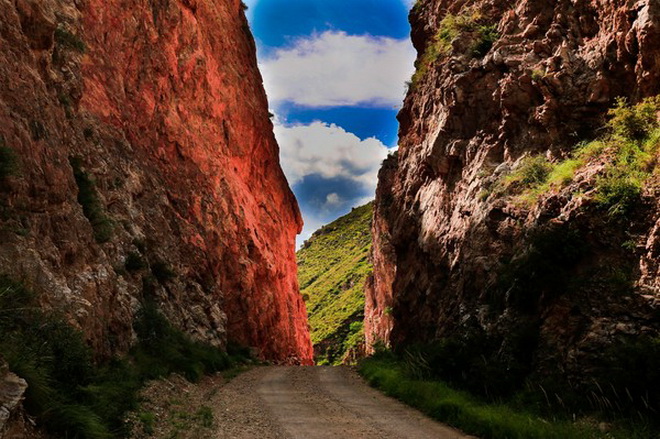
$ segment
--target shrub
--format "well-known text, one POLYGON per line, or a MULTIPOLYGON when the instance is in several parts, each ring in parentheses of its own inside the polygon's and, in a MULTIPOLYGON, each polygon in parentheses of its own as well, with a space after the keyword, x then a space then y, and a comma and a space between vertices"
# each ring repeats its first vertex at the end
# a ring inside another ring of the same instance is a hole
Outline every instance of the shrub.
POLYGON ((19 170, 18 165, 18 158, 14 150, 6 146, 4 139, 1 135, 0 137, 0 180, 4 179, 11 176, 17 175, 19 170))
POLYGON ((64 28, 59 26, 55 31, 55 41, 63 47, 74 50, 83 54, 86 50, 86 46, 82 40, 78 36, 73 34, 64 28))
POLYGON ((511 179, 518 178, 522 184, 527 185, 539 184, 544 183, 552 170, 552 166, 546 158, 542 156, 532 156, 524 159, 511 178, 511 179))
POLYGON ((174 328, 160 312, 153 303, 147 302, 143 306, 136 320, 135 329, 140 342, 134 353, 141 370, 150 377, 154 378, 176 372, 182 373, 188 379, 194 382, 199 380, 203 375, 225 369, 230 366, 230 360, 227 354, 219 349, 206 344, 194 341, 184 333, 174 328))
POLYGON ((609 215, 613 217, 622 217, 627 215, 635 205, 642 193, 642 181, 634 176, 628 175, 624 172, 612 169, 597 180, 596 185, 598 190, 595 199, 599 206, 606 209, 609 215))
POLYGON ((477 37, 472 49, 472 54, 474 57, 481 58, 485 56, 490 50, 494 44, 499 38, 499 34, 497 31, 497 25, 482 25, 478 27, 477 37))
POLYGON ((426 75, 428 68, 432 65, 442 56, 448 55, 451 51, 453 41, 466 33, 471 34, 472 42, 469 54, 474 57, 481 57, 485 56, 499 37, 496 25, 484 23, 484 18, 480 11, 473 8, 469 8, 458 15, 447 14, 440 23, 437 32, 430 43, 426 48, 421 58, 416 64, 416 70, 410 82, 410 87, 414 88, 421 78, 426 75))
POLYGON ((82 395, 81 387, 93 380, 93 367, 90 350, 83 341, 82 334, 71 327, 56 315, 43 312, 34 303, 34 296, 24 287, 4 277, 0 277, 0 349, 11 370, 26 380, 29 386, 26 392, 25 406, 29 413, 38 417, 40 423, 49 431, 63 437, 106 438, 110 437, 110 433, 99 417, 91 409, 80 402, 82 395))
POLYGON ((146 267, 146 263, 140 254, 136 252, 129 252, 126 258, 125 263, 125 267, 127 271, 131 272, 135 272, 141 270, 146 267))
POLYGON ((24 404, 29 414, 36 416, 38 423, 55 437, 104 439, 127 433, 124 413, 137 407, 139 391, 145 380, 164 376, 171 373, 181 373, 190 379, 197 380, 204 374, 227 368, 232 364, 247 359, 246 351, 234 348, 232 357, 212 346, 193 341, 186 335, 172 327, 153 304, 146 304, 134 324, 140 340, 127 359, 113 361, 101 366, 93 364, 91 352, 80 333, 55 314, 41 311, 34 301, 34 296, 28 289, 4 276, 0 276, 0 349, 11 370, 26 380, 28 387, 24 404))
POLYGON ((94 236, 97 242, 102 243, 109 241, 113 233, 113 221, 106 215, 104 206, 98 196, 95 183, 82 168, 82 159, 75 157, 71 157, 70 162, 73 169, 74 177, 79 190, 77 199, 83 209, 83 212, 89 221, 92 227, 94 236))
POLYGON ((614 134, 624 138, 639 141, 648 136, 652 131, 658 127, 658 114, 660 111, 660 97, 655 97, 646 99, 639 104, 631 106, 625 98, 617 98, 615 107, 610 110, 608 114, 611 118, 608 124, 614 134))
POLYGON ((473 434, 485 438, 540 438, 562 438, 585 438, 596 437, 597 432, 568 422, 556 421, 552 422, 545 419, 540 419, 526 411, 516 410, 501 403, 486 403, 462 391, 454 389, 443 382, 412 377, 407 374, 400 361, 395 358, 379 356, 363 360, 358 368, 359 372, 372 386, 380 388, 386 394, 397 398, 405 403, 417 408, 431 417, 459 428, 469 434, 473 434))
POLYGON ((508 193, 518 194, 521 201, 535 202, 540 195, 552 189, 561 188, 570 183, 577 171, 591 161, 604 160, 607 164, 600 176, 596 178, 594 186, 595 192, 594 200, 597 206, 606 210, 611 217, 623 217, 629 214, 640 198, 647 178, 655 171, 660 160, 660 123, 657 118, 660 111, 660 97, 648 99, 634 106, 629 106, 624 99, 617 100, 616 107, 610 111, 611 120, 607 123, 611 132, 608 136, 589 142, 580 143, 569 158, 552 164, 542 156, 534 156, 524 159, 513 172, 487 189, 486 198, 493 192, 501 194, 508 193))
POLYGON ((159 283, 163 284, 175 278, 177 274, 172 270, 168 264, 162 261, 156 261, 151 264, 151 269, 152 273, 159 283))
POLYGON ((508 175, 504 178, 503 182, 496 184, 496 192, 501 193, 505 192, 515 194, 519 194, 526 191, 534 192, 547 182, 553 168, 552 164, 545 157, 540 155, 526 157, 521 160, 516 168, 508 175))

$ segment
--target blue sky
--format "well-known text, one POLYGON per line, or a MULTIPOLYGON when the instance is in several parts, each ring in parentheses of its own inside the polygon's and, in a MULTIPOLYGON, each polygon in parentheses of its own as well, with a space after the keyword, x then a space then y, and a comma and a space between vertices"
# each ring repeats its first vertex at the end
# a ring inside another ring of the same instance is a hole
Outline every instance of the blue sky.
POLYGON ((373 199, 378 168, 389 151, 396 146, 398 125, 395 117, 404 97, 405 82, 412 75, 415 53, 410 42, 407 16, 412 0, 246 0, 247 13, 258 48, 258 57, 271 110, 275 115, 275 133, 281 148, 281 164, 298 200, 306 225, 298 240, 298 245, 322 225, 373 199))

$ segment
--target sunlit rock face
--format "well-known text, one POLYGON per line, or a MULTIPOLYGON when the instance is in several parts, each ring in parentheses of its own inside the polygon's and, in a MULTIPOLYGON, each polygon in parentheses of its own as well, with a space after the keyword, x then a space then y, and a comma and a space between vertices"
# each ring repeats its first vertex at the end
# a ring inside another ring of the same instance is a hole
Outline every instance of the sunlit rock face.
POLYGON ((380 173, 373 226, 374 276, 366 291, 365 332, 370 345, 380 340, 395 346, 428 341, 468 331, 481 331, 500 339, 505 349, 511 334, 533 333, 532 367, 538 370, 560 367, 579 376, 588 373, 591 359, 622 335, 657 335, 660 292, 657 174, 649 179, 635 208, 625 219, 613 221, 588 196, 605 163, 591 162, 577 171, 569 185, 539 194, 538 200, 527 204, 492 190, 526 155, 541 154, 556 162, 564 158, 579 142, 599 136, 617 95, 635 102, 660 93, 660 4, 656 1, 474 1, 419 0, 411 13, 412 39, 426 71, 414 78, 398 118, 401 124, 398 158, 387 159, 380 173), (495 31, 492 45, 482 44, 479 27, 459 26, 436 57, 424 57, 448 14, 471 18, 495 31), (572 242, 578 249, 575 255, 563 257, 572 242), (533 284, 524 286, 529 294, 521 296, 523 280, 533 284), (613 287, 621 279, 624 290, 613 287))
POLYGON ((63 311, 72 323, 82 329, 98 354, 107 355, 127 350, 133 340, 132 322, 142 300, 155 300, 172 323, 201 339, 223 346, 228 340, 256 348, 264 358, 287 363, 311 363, 312 355, 304 307, 297 285, 294 242, 302 223, 296 202, 281 170, 261 79, 256 63, 254 43, 239 0, 125 1, 22 0, 0 4, 0 146, 15 155, 18 169, 1 178, 0 270, 39 292, 42 305, 63 311), (78 202, 79 187, 92 195, 78 202))

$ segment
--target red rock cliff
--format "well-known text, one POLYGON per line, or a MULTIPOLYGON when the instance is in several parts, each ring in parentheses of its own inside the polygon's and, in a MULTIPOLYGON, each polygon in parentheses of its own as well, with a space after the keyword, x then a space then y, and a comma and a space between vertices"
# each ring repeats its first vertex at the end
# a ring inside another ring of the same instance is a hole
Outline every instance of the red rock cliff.
POLYGON ((589 196, 599 175, 603 174, 603 163, 591 163, 579 171, 568 188, 549 190, 531 205, 524 205, 492 189, 527 156, 538 154, 554 162, 564 159, 580 141, 598 136, 617 95, 635 102, 660 93, 660 3, 654 0, 563 1, 419 0, 411 12, 412 40, 418 51, 418 69, 399 115, 401 125, 398 157, 389 158, 380 172, 373 229, 374 278, 367 290, 365 332, 370 343, 380 340, 398 346, 476 330, 500 339, 503 352, 513 336, 528 331, 536 336, 532 368, 560 368, 576 375, 588 374, 589 359, 622 335, 658 335, 659 277, 658 265, 659 225, 657 174, 648 183, 628 219, 612 223, 589 196), (615 292, 616 277, 624 278, 625 294, 615 292), (573 243, 580 243, 579 256, 568 255, 573 243), (486 40, 488 30, 493 33, 492 47, 486 40), (634 250, 621 250, 625 239, 634 250))
POLYGON ((294 240, 302 225, 298 207, 281 170, 261 79, 256 63, 254 43, 239 0, 102 1, 98 0, 19 0, 0 3, 0 147, 17 157, 17 171, 1 178, 0 270, 37 290, 44 305, 65 311, 72 323, 82 329, 99 354, 124 351, 131 344, 133 317, 145 295, 155 299, 173 323, 198 337, 222 346, 228 340, 259 348, 264 357, 277 361, 311 363, 312 355, 305 310, 297 285, 294 240), (91 188, 92 201, 78 203, 78 191, 91 188))

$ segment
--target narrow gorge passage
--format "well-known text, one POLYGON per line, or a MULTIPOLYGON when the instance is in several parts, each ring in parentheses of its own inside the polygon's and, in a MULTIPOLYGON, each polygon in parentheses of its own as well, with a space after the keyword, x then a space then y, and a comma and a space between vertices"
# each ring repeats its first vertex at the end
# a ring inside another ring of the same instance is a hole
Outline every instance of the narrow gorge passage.
POLYGON ((346 367, 292 367, 274 366, 255 369, 239 376, 221 388, 209 403, 213 405, 216 423, 216 438, 309 439, 344 438, 402 439, 409 438, 422 439, 426 438, 443 439, 468 438, 460 432, 431 420, 420 413, 370 388, 354 371, 346 367))

